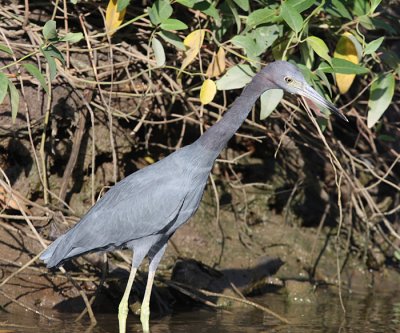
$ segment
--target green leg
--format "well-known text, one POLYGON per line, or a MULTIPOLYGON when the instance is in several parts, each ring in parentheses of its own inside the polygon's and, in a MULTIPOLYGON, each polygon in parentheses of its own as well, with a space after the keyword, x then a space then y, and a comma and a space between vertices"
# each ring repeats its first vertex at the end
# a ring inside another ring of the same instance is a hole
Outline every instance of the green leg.
POLYGON ((118 317, 119 323, 119 333, 126 333, 126 322, 128 314, 128 303, 129 297, 132 287, 137 269, 137 268, 132 267, 131 270, 126 288, 123 296, 119 305, 118 317))
POLYGON ((146 286, 145 294, 143 300, 141 308, 141 312, 140 319, 142 324, 142 328, 144 333, 149 333, 149 325, 150 309, 149 304, 150 306, 150 300, 151 292, 155 274, 155 271, 149 271, 148 278, 146 286))

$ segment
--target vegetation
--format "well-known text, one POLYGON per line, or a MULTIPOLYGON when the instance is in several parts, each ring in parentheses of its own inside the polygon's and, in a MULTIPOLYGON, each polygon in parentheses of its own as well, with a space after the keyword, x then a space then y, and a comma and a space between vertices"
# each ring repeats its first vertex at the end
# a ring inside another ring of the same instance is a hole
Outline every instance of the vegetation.
MULTIPOLYGON (((0 150, 0 202, 3 208, 0 218, 10 223, 24 218, 30 228, 25 231, 43 244, 53 222, 62 229, 73 224, 89 208, 108 186, 139 168, 152 163, 196 138, 217 120, 258 70, 272 61, 282 59, 296 63, 312 85, 340 108, 351 121, 347 124, 312 105, 317 117, 311 113, 305 101, 296 100, 278 90, 269 91, 262 96, 258 105, 216 165, 208 189, 218 220, 226 196, 236 207, 237 216, 246 226, 243 232, 251 234, 252 220, 266 221, 265 215, 253 216, 260 209, 254 206, 260 196, 269 198, 264 204, 270 213, 284 216, 286 222, 304 227, 315 227, 319 236, 326 226, 326 233, 333 233, 341 270, 350 254, 360 258, 367 267, 378 270, 385 266, 400 267, 400 245, 399 90, 395 83, 400 77, 399 42, 400 33, 399 16, 388 1, 340 0, 321 1, 305 0, 267 1, 230 0, 216 1, 181 0, 133 1, 126 0, 94 1, 56 1, 52 4, 26 0, 17 4, 1 0, 0 25, 0 150), (261 171, 253 172, 258 163, 263 166, 261 171)), ((315 272, 316 262, 310 264, 310 278, 315 272)))

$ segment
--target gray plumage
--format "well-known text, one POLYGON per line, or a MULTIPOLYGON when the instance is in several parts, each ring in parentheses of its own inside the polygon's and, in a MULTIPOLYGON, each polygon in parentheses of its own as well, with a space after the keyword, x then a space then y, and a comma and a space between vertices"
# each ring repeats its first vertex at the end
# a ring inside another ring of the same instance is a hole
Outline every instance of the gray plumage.
POLYGON ((119 313, 120 332, 126 332, 126 320, 128 312, 128 299, 137 268, 147 254, 149 261, 149 276, 141 312, 142 327, 145 332, 149 332, 149 300, 155 271, 164 252, 169 239, 180 226, 189 220, 199 206, 209 174, 216 158, 246 118, 259 96, 268 89, 282 89, 289 93, 301 95, 327 108, 346 121, 346 117, 308 85, 297 67, 285 61, 279 61, 272 63, 256 74, 222 119, 210 128, 193 144, 180 149, 154 164, 132 174, 115 185, 93 206, 80 222, 50 245, 41 257, 48 267, 60 266, 64 261, 89 252, 103 250, 109 251, 121 247, 127 247, 133 249, 132 269, 125 292, 120 304, 119 313))
POLYGON ((154 253, 165 243, 178 227, 188 220, 194 213, 198 206, 212 165, 209 160, 215 160, 215 154, 196 142, 191 145, 185 147, 154 164, 135 172, 115 185, 94 205, 78 224, 51 244, 41 258, 50 267, 58 266, 70 258, 89 252, 99 250, 110 250, 124 246, 134 249, 138 254, 138 262, 150 249, 154 253))

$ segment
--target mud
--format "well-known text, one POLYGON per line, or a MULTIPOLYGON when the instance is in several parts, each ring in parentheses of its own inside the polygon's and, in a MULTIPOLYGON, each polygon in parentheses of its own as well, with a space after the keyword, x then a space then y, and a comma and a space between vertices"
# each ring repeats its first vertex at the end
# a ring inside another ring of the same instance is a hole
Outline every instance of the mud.
MULTIPOLYGON (((329 230, 318 235, 312 230, 286 225, 280 215, 271 215, 269 219, 245 228, 243 222, 236 220, 234 214, 227 208, 222 209, 218 226, 207 204, 207 194, 205 200, 196 216, 175 234, 157 273, 160 278, 185 284, 193 288, 204 289, 228 295, 236 295, 236 288, 245 296, 258 296, 279 291, 284 293, 290 302, 313 302, 316 289, 330 289, 337 293, 337 270, 335 258, 338 254, 341 263, 348 261, 341 275, 343 291, 364 292, 372 289, 377 292, 395 290, 400 282, 399 274, 388 268, 378 271, 366 270, 356 258, 345 258, 343 250, 337 254, 330 239, 329 230), (310 270, 318 256, 318 265, 311 277, 310 270)), ((23 303, 46 313, 59 312, 80 312, 84 307, 83 301, 67 279, 59 272, 49 272, 40 262, 36 261, 2 287, 2 291, 23 303)), ((0 248, 1 274, 3 279, 30 260, 41 248, 36 239, 26 236, 24 232, 29 233, 27 227, 9 222, 2 222, 8 224, 9 229, 2 228, 0 248)), ((110 257, 110 271, 94 305, 95 312, 115 312, 124 289, 128 274, 127 265, 114 257, 110 257)), ((88 295, 94 295, 100 280, 101 254, 92 254, 88 261, 96 266, 88 265, 86 259, 78 259, 74 265, 67 263, 66 268, 88 295)), ((158 281, 157 286, 167 309, 177 304, 199 303, 185 297, 158 281)), ((139 275, 131 301, 132 305, 141 300, 144 287, 145 273, 139 275)), ((4 310, 12 312, 23 310, 20 306, 0 295, 0 303, 4 310)), ((214 299, 218 304, 227 306, 233 303, 214 299)), ((152 302, 159 303, 159 297, 154 296, 152 302)), ((161 307, 157 311, 167 311, 161 307)), ((126 257, 131 256, 127 250, 126 257)))

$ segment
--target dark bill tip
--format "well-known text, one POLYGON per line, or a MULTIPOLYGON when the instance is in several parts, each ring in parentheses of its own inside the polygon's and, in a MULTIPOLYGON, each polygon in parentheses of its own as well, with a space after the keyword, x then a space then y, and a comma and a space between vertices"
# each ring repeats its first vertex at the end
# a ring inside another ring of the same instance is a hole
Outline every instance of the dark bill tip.
POLYGON ((306 97, 310 99, 316 103, 326 108, 336 116, 347 122, 349 122, 346 116, 335 106, 330 102, 324 98, 316 91, 314 89, 307 85, 300 95, 301 94, 306 97))
POLYGON ((326 106, 328 109, 330 111, 335 115, 343 120, 347 122, 349 122, 349 121, 345 115, 336 107, 331 103, 327 101, 326 102, 326 106))

